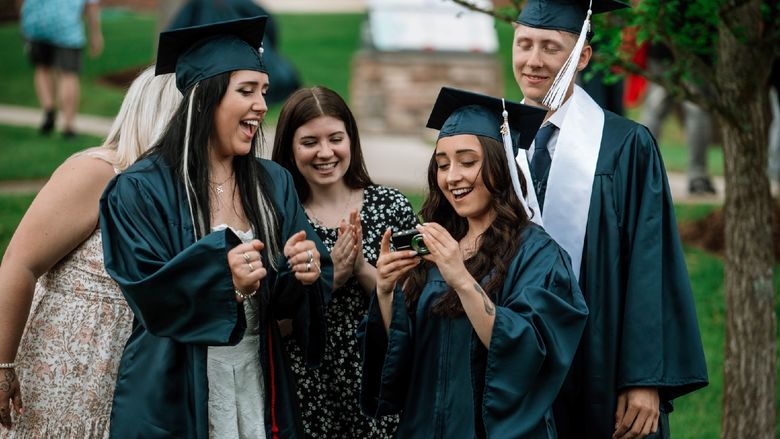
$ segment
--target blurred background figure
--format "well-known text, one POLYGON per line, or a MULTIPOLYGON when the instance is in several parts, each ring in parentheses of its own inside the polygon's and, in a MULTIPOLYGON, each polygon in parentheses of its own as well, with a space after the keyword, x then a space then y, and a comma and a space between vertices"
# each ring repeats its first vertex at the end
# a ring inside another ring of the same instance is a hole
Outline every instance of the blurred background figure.
MULTIPOLYGON (((622 76, 614 81, 607 81, 607 76, 604 72, 600 71, 590 74, 592 68, 589 64, 577 77, 577 82, 593 99, 597 104, 605 109, 621 116, 624 116, 624 80, 622 76)), ((598 44, 590 43, 595 52, 599 50, 598 44)))
POLYGON ((89 56, 98 56, 103 50, 103 37, 100 25, 100 13, 98 0, 25 0, 21 9, 21 28, 27 43, 26 48, 29 58, 35 69, 34 82, 37 97, 45 114, 39 131, 46 136, 54 129, 56 118, 55 93, 58 97, 59 107, 63 115, 62 133, 65 138, 75 138, 74 120, 79 107, 80 93, 79 76, 82 64, 82 49, 85 45, 86 38, 82 21, 82 15, 86 16, 86 21, 89 32, 89 56))
MULTIPOLYGON (((688 176, 688 192, 693 195, 700 195, 715 194, 716 190, 712 183, 708 170, 707 155, 707 150, 712 140, 712 119, 708 112, 690 101, 681 102, 683 114, 687 145, 689 149, 688 176)), ((648 127, 656 139, 661 138, 663 121, 670 110, 674 108, 676 103, 673 97, 660 85, 648 81, 645 99, 640 118, 640 123, 648 127)), ((661 44, 655 43, 649 46, 647 50, 647 65, 648 71, 659 74, 663 72, 667 65, 673 62, 672 55, 668 48, 661 44)))
POLYGON ((301 86, 301 81, 298 73, 292 63, 281 55, 277 49, 278 39, 278 27, 270 13, 252 0, 190 0, 181 7, 167 26, 168 30, 191 26, 208 24, 221 21, 258 16, 268 16, 263 42, 263 58, 267 68, 271 86, 266 97, 266 103, 270 105, 284 101, 291 93, 301 86))
POLYGON ((129 88, 118 114, 103 145, 76 154, 62 164, 38 194, 16 230, 0 265, 0 363, 7 367, 0 366, 0 425, 0 438, 103 438, 108 436, 110 410, 119 362, 126 341, 131 331, 133 315, 116 284, 103 268, 102 232, 98 225, 98 201, 108 181, 133 163, 161 134, 181 99, 172 75, 155 76, 151 67, 143 71, 129 88), (19 417, 12 421, 10 416, 11 406, 19 417))

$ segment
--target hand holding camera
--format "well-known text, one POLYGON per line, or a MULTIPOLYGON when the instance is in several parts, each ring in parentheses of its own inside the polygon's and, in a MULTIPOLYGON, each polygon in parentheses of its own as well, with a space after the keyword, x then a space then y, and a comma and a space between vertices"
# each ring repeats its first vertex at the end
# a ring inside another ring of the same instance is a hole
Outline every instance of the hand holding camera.
POLYGON ((377 262, 376 285, 376 291, 379 296, 387 296, 392 293, 399 278, 419 263, 420 259, 414 250, 398 250, 397 246, 395 251, 391 251, 391 239, 392 231, 388 228, 383 235, 380 247, 380 253, 377 262))
POLYGON ((472 278, 465 267, 459 244, 445 228, 436 223, 431 222, 416 226, 416 233, 411 239, 410 246, 415 246, 423 252, 421 257, 427 261, 435 263, 445 281, 456 290, 468 287, 468 280, 472 278), (415 236, 420 236, 419 241, 415 244, 415 236))

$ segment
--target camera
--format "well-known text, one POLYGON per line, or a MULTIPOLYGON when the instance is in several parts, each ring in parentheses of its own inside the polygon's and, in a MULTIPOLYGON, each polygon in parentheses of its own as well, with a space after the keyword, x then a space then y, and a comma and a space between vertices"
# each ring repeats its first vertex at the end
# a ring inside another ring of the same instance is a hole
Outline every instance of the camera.
POLYGON ((396 251, 409 250, 414 250, 420 255, 429 254, 429 249, 425 246, 422 235, 415 229, 408 229, 410 230, 401 231, 394 233, 391 238, 393 246, 396 251))

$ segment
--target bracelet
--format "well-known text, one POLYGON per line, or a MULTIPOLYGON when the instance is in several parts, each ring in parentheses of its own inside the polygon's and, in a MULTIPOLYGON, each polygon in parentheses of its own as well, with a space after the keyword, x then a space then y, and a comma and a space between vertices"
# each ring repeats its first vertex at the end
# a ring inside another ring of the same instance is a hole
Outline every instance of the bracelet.
POLYGON ((245 293, 236 288, 235 290, 235 294, 239 297, 245 300, 252 297, 256 295, 257 291, 258 290, 255 290, 250 293, 245 293))
POLYGON ((16 367, 16 363, 14 362, 10 362, 12 363, 0 363, 0 369, 11 369, 16 367))

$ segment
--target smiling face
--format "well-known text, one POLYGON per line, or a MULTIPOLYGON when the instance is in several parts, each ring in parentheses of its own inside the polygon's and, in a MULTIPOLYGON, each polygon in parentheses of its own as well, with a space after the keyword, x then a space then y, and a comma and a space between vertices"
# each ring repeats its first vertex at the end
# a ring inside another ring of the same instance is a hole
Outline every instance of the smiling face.
POLYGON ((232 72, 226 92, 214 112, 214 129, 211 140, 212 152, 223 157, 245 155, 250 152, 252 141, 267 111, 267 107, 264 96, 268 89, 269 84, 268 75, 260 72, 248 70, 232 72))
MULTIPOLYGON (((563 31, 533 28, 523 25, 516 25, 515 30, 512 56, 513 64, 513 70, 516 81, 522 91, 527 104, 540 106, 545 95, 552 85, 556 76, 563 66, 576 43, 576 35, 563 31)), ((578 62, 577 71, 581 71, 587 65, 591 55, 591 47, 586 44, 578 62)), ((573 79, 566 94, 566 99, 573 93, 573 79)))
POLYGON ((437 183, 439 188, 458 215, 471 220, 482 220, 493 216, 491 205, 491 195, 484 183, 482 171, 484 164, 483 147, 476 136, 466 134, 440 138, 437 142, 435 153, 437 183))
POLYGON ((310 120, 295 130, 293 138, 293 153, 296 166, 310 186, 327 186, 337 183, 343 182, 343 178, 349 168, 351 158, 350 149, 350 140, 343 121, 334 117, 323 115, 310 120))

